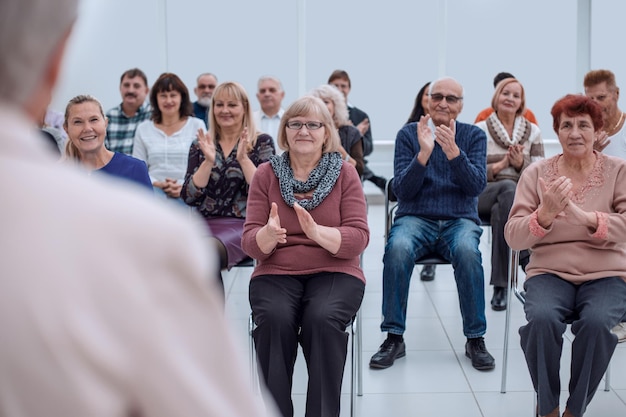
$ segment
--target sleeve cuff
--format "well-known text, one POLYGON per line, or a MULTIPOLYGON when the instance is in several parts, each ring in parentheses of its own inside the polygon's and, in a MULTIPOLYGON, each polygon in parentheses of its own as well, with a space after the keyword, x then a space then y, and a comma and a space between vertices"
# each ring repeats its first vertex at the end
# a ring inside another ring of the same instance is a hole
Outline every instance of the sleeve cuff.
POLYGON ((597 220, 597 225, 596 232, 592 236, 592 237, 604 240, 608 240, 608 225, 609 219, 608 214, 596 211, 595 213, 597 220))
POLYGON ((539 212, 535 211, 530 215, 529 228, 530 232, 533 236, 541 238, 545 236, 547 232, 547 229, 544 229, 538 222, 538 213, 539 212))

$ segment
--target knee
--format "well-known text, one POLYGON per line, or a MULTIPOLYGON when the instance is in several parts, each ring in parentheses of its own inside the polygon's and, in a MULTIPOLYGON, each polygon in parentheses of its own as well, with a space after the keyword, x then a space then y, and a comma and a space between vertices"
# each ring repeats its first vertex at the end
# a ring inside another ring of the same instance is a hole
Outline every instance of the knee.
POLYGON ((527 301, 524 307, 528 323, 531 327, 539 329, 550 329, 563 328, 563 332, 566 324, 560 319, 560 315, 556 312, 552 306, 546 303, 531 304, 527 301))
POLYGON ((414 252, 412 242, 408 239, 402 236, 397 236, 391 238, 387 243, 384 254, 383 261, 385 264, 389 263, 400 264, 406 262, 414 262, 414 252))
POLYGON ((598 335, 598 336, 604 332, 609 332, 614 323, 612 323, 612 319, 608 313, 601 308, 595 308, 591 311, 585 311, 572 325, 572 330, 575 334, 583 331, 589 335, 598 335))
POLYGON ((452 254, 453 258, 457 260, 460 265, 477 262, 482 263, 481 253, 478 246, 477 242, 474 241, 474 239, 460 239, 457 243, 452 254))

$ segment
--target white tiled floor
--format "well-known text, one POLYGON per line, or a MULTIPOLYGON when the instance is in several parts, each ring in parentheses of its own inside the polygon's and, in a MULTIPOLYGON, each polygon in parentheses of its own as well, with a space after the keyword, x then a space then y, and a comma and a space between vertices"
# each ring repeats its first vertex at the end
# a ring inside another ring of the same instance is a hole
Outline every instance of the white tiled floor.
MULTIPOLYGON (((505 313, 490 310, 491 288, 488 284, 490 265, 489 231, 484 232, 481 247, 485 269, 488 331, 486 337, 487 347, 496 359, 496 370, 486 372, 474 370, 464 354, 464 344, 458 300, 451 266, 438 266, 436 280, 426 283, 420 281, 417 267, 414 273, 408 309, 407 330, 405 334, 407 357, 398 360, 390 369, 372 370, 366 365, 386 336, 379 331, 382 288, 382 259, 384 244, 384 208, 382 204, 369 204, 369 220, 371 239, 364 257, 364 268, 368 282, 361 310, 363 350, 363 397, 357 397, 356 416, 365 417, 398 416, 533 417, 533 390, 520 347, 517 330, 524 321, 522 305, 513 299, 512 308, 507 393, 500 394, 505 313)), ((611 391, 603 392, 604 382, 589 407, 585 417, 626 416, 626 342, 618 346, 612 361, 611 391)), ((242 355, 248 356, 247 322, 250 310, 247 295, 250 268, 236 268, 224 275, 227 297, 227 314, 237 335, 241 338, 242 355)), ((303 416, 307 377, 303 359, 301 354, 297 361, 293 393, 296 416, 303 416)), ((342 417, 349 417, 350 361, 348 357, 343 387, 342 417)), ((567 389, 570 352, 567 342, 562 359, 562 388, 567 389)), ((562 391, 562 405, 567 397, 567 391, 562 391)))

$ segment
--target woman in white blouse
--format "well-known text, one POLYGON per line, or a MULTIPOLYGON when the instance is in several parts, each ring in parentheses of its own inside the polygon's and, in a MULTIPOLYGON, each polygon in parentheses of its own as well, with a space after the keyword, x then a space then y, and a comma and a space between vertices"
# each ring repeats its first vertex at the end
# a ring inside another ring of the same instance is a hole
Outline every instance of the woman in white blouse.
POLYGON ((203 120, 193 117, 193 110, 187 87, 178 76, 172 73, 163 73, 156 81, 150 91, 150 102, 153 109, 151 119, 140 124, 137 128, 134 139, 133 156, 146 162, 151 180, 155 191, 173 199, 179 199, 183 182, 185 176, 190 145, 196 139, 198 130, 206 131, 203 120))

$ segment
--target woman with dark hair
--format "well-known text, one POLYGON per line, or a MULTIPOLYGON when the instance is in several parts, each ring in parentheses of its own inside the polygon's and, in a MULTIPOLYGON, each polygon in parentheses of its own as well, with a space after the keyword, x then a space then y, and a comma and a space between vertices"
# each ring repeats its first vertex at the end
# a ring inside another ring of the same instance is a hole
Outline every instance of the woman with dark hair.
POLYGON ((143 122, 138 126, 135 134, 133 150, 133 156, 146 162, 153 186, 157 193, 172 199, 179 199, 187 165, 188 152, 191 144, 196 137, 199 130, 205 131, 204 121, 193 117, 193 109, 189 96, 188 89, 178 76, 172 73, 163 73, 155 82, 150 91, 150 101, 152 108, 151 120, 143 122))
POLYGON ((568 95, 556 102, 552 109, 553 126, 562 147, 562 154, 528 165, 519 179, 514 202, 505 229, 505 239, 514 250, 531 249, 532 255, 526 269, 524 310, 528 323, 520 328, 521 344, 538 399, 538 416, 559 417, 560 377, 560 362, 566 325, 571 322, 571 331, 575 336, 571 348, 569 395, 563 417, 581 417, 596 391, 617 344, 617 336, 610 331, 626 313, 626 189, 626 160, 594 151, 594 141, 603 127, 602 108, 591 99, 580 95, 568 95))
POLYGON ((406 123, 417 122, 419 121, 420 117, 426 115, 428 112, 428 103, 429 87, 432 82, 429 81, 419 90, 415 100, 414 106, 408 119, 406 123))
POLYGON ((212 244, 216 247, 220 257, 220 269, 230 268, 247 257, 241 247, 241 238, 247 211, 246 207, 249 187, 258 165, 268 160, 275 152, 272 138, 268 135, 257 131, 254 123, 253 114, 247 93, 240 84, 233 82, 226 82, 217 86, 212 96, 209 114, 209 130, 206 134, 203 129, 198 132, 198 140, 193 142, 187 152, 188 157, 187 170, 182 190, 182 198, 186 204, 197 208, 198 213, 204 217, 210 231, 212 244))

